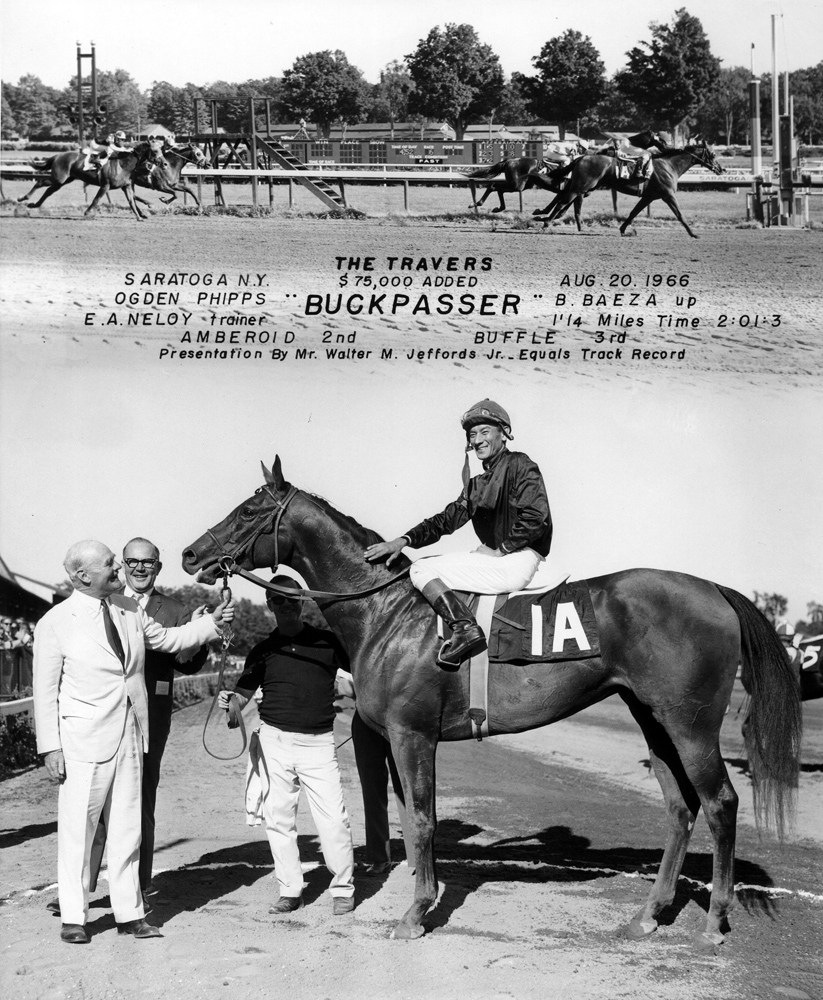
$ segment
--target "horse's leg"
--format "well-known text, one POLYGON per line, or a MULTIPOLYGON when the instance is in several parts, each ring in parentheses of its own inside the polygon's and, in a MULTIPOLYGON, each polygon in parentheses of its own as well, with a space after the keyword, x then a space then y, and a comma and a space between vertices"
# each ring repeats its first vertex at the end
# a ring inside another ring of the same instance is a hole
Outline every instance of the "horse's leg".
POLYGON ((28 208, 35 209, 39 208, 48 197, 60 189, 64 186, 63 182, 53 182, 48 186, 46 191, 36 203, 28 206, 28 208))
POLYGON ((184 192, 193 198, 197 207, 200 208, 200 202, 197 196, 192 188, 188 186, 185 182, 181 181, 179 185, 176 185, 176 190, 180 190, 184 192))
POLYGON ((674 193, 661 188, 661 192, 660 197, 669 208, 688 233, 693 238, 700 238, 692 230, 683 217, 674 193))
POLYGON ((504 197, 504 190, 501 186, 497 191, 497 193, 499 198, 500 206, 492 210, 495 213, 504 212, 506 208, 504 197))
POLYGON ((48 182, 41 180, 37 180, 29 191, 23 196, 18 198, 17 201, 18 203, 23 202, 28 200, 35 191, 42 187, 47 185, 48 182))
POLYGON ((107 195, 110 185, 107 181, 102 181, 100 186, 93 200, 86 210, 84 215, 90 215, 96 208, 96 207, 106 193, 107 195))
MULTIPOLYGON (((679 781, 681 790, 689 784, 696 792, 714 840, 712 883, 709 908, 705 928, 696 934, 695 943, 700 950, 713 952, 723 941, 727 929, 727 916, 734 902, 734 856, 738 797, 729 779, 719 746, 719 732, 728 699, 727 695, 716 705, 685 704, 661 720, 673 743, 686 780, 679 781), (703 734, 695 733, 695 718, 700 712, 713 714, 714 718, 705 718, 703 734)), ((691 807, 691 801, 687 797, 686 806, 691 807)))
POLYGON ((612 188, 613 213, 616 218, 618 216, 617 201, 617 192, 616 188, 612 188))
POLYGON ((633 208, 626 219, 619 228, 620 234, 624 235, 626 230, 636 216, 654 200, 660 195, 656 195, 650 196, 647 189, 640 197, 637 203, 633 208))
POLYGON ((435 762, 436 740, 433 736, 407 731, 399 735, 393 734, 391 740, 392 752, 402 783, 407 809, 407 817, 414 841, 416 873, 414 902, 394 928, 391 937, 401 939, 416 939, 424 934, 422 919, 436 900, 438 888, 434 865, 433 840, 436 823, 435 806, 435 762))
POLYGON ((123 189, 130 206, 137 220, 142 221, 148 217, 140 210, 136 202, 133 186, 131 183, 125 185, 123 189))
POLYGON ((574 214, 578 232, 582 232, 581 213, 584 194, 579 194, 574 200, 574 214))
POLYGON ((731 783, 721 755, 718 737, 720 722, 712 743, 692 741, 679 749, 687 776, 699 795, 703 810, 714 840, 712 883, 709 909, 705 929, 695 935, 695 943, 700 950, 713 952, 717 945, 721 944, 728 929, 727 916, 734 903, 734 859, 738 797, 731 783))
POLYGON ((627 935, 633 939, 644 939, 657 929, 659 915, 674 900, 678 880, 687 851, 696 816, 700 806, 699 796, 687 778, 677 753, 667 733, 653 717, 647 706, 627 697, 629 708, 642 730, 647 743, 653 768, 663 793, 669 817, 669 834, 656 878, 644 907, 633 917, 626 929, 627 935))

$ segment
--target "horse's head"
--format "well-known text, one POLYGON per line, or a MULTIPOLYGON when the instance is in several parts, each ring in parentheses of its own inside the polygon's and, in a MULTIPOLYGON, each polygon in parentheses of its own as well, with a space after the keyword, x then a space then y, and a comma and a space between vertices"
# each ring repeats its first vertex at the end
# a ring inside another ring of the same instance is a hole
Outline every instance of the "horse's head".
POLYGON ((184 550, 182 564, 185 571, 192 575, 197 574, 198 581, 208 585, 213 584, 224 571, 225 567, 233 563, 246 570, 275 565, 282 561, 287 561, 291 553, 289 540, 278 535, 279 522, 287 506, 297 491, 284 480, 279 457, 275 457, 271 471, 261 462, 266 481, 254 494, 234 509, 221 521, 184 550))
POLYGON ((179 155, 183 157, 186 162, 195 164, 199 167, 206 162, 206 157, 199 145, 190 142, 183 145, 175 147, 175 152, 179 155))
POLYGON ((713 152, 709 147, 705 139, 699 143, 686 148, 700 165, 719 175, 724 172, 723 168, 716 158, 713 152))

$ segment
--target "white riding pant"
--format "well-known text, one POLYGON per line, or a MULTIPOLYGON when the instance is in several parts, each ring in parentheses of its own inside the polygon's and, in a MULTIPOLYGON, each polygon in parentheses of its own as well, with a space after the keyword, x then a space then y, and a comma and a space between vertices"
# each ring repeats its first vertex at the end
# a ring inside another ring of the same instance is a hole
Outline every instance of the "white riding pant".
POLYGON ((313 734, 287 732, 262 722, 259 733, 261 755, 260 773, 263 789, 263 807, 267 831, 281 897, 299 897, 303 890, 303 877, 297 839, 297 815, 300 787, 304 789, 318 834, 325 863, 333 878, 329 887, 332 896, 350 897, 354 894, 353 875, 354 863, 350 821, 345 807, 333 733, 313 734))
POLYGON ((478 551, 450 553, 420 558, 413 562, 410 568, 410 580, 417 590, 421 590, 429 582, 439 579, 450 589, 482 594, 497 594, 514 592, 526 588, 544 558, 531 547, 501 556, 494 556, 478 551))
POLYGON ((133 708, 129 705, 126 715, 123 735, 117 751, 110 760, 98 763, 65 759, 66 779, 60 786, 58 798, 58 889, 62 923, 85 925, 87 918, 92 844, 102 814, 108 834, 108 877, 111 903, 116 922, 123 923, 144 917, 139 878, 139 853, 141 838, 141 792, 143 757, 142 740, 133 708))

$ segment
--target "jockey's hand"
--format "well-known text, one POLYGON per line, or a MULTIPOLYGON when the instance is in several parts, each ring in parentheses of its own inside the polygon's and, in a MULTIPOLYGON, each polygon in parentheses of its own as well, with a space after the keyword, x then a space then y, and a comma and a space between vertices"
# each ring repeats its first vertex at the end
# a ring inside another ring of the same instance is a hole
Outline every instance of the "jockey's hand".
POLYGON ((215 608, 214 612, 212 612, 212 616, 216 625, 227 624, 233 620, 235 612, 235 603, 233 599, 228 602, 224 601, 215 608))
POLYGON ((497 557, 501 557, 504 553, 499 549, 493 549, 485 545, 481 544, 475 551, 478 553, 483 554, 489 556, 497 557))
POLYGON ((404 536, 393 540, 376 543, 367 547, 364 554, 366 561, 373 562, 385 561, 387 566, 391 566, 399 557, 403 548, 408 545, 408 541, 404 536))
POLYGON ((219 708, 225 711, 229 711, 229 704, 234 692, 223 690, 219 692, 217 704, 219 708))
POLYGON ((64 756, 62 750, 58 749, 47 753, 44 758, 44 764, 50 780, 54 783, 60 784, 64 782, 66 778, 66 770, 64 756))
POLYGON ((202 617, 206 614, 207 608, 205 604, 198 607, 192 612, 191 619, 193 621, 198 619, 202 617))

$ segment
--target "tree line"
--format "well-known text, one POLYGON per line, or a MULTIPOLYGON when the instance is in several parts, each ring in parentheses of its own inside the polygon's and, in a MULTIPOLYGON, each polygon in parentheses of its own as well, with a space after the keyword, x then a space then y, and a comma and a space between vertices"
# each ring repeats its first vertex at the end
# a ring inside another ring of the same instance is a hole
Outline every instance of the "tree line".
MULTIPOLYGON (((269 97, 272 122, 310 121, 327 138, 332 127, 372 122, 387 123, 392 133, 397 123, 448 122, 460 141, 468 124, 554 124, 586 135, 599 130, 619 131, 647 126, 675 133, 698 134, 714 143, 748 144, 748 68, 722 68, 698 19, 681 7, 668 24, 651 22, 650 37, 628 51, 626 65, 610 78, 591 38, 571 29, 545 42, 532 60, 533 74, 515 72, 506 80, 498 57, 467 23, 433 28, 411 53, 386 65, 376 85, 368 82, 342 51, 325 50, 300 56, 282 76, 235 83, 221 80, 179 87, 157 80, 144 93, 126 70, 98 71, 98 91, 107 108, 101 134, 119 129, 140 135, 148 124, 160 124, 180 134, 210 131, 210 121, 194 121, 194 98, 222 98, 232 102, 221 106, 219 124, 230 133, 246 133, 249 125, 248 97, 269 97)), ((76 75, 63 90, 46 86, 37 76, 25 75, 15 84, 2 82, 2 138, 49 139, 72 131, 68 107, 76 101, 76 75)), ((811 145, 823 135, 823 62, 791 74, 796 129, 802 140, 811 145)), ((765 74, 761 86, 763 138, 770 142, 771 79, 765 74)), ((263 108, 256 127, 264 127, 263 108)))

